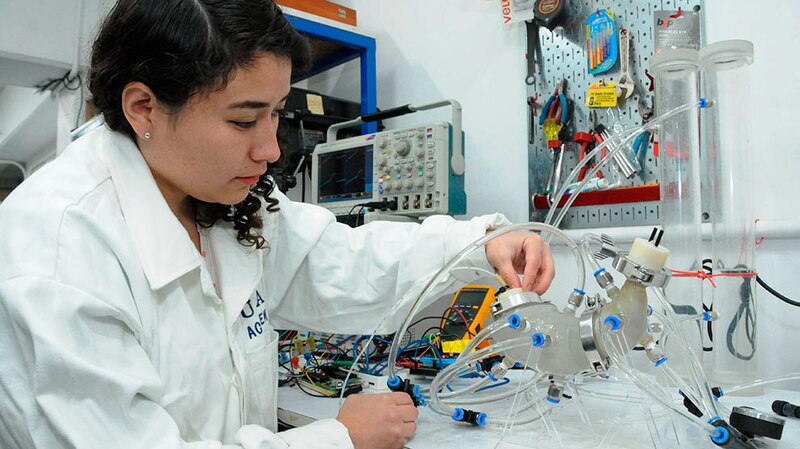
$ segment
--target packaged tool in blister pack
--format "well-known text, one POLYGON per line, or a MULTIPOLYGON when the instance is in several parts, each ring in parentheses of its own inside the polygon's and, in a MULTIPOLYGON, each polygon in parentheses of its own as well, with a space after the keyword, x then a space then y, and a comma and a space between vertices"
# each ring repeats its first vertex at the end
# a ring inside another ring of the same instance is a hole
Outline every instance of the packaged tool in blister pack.
POLYGON ((606 72, 612 68, 616 63, 618 56, 618 45, 616 27, 613 14, 610 9, 599 9, 594 13, 590 14, 586 21, 586 47, 588 67, 589 74, 598 74, 606 72))

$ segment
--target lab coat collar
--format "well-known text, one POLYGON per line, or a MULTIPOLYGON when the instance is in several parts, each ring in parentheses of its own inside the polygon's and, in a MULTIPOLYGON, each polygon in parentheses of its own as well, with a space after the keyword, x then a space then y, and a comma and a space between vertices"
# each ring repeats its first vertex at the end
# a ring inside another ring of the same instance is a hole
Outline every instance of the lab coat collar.
MULTIPOLYGON (((125 135, 103 129, 110 143, 101 146, 106 153, 109 169, 116 189, 120 204, 150 287, 155 290, 164 286, 201 265, 201 257, 185 230, 169 208, 155 181, 149 168, 135 143, 125 135)), ((266 251, 240 244, 231 223, 218 221, 213 227, 201 230, 205 235, 208 248, 204 248, 208 256, 213 258, 214 269, 219 296, 224 304, 226 323, 230 326, 235 320, 254 291, 263 273, 263 256, 266 251)), ((276 218, 267 213, 263 224, 268 227, 276 218)), ((206 294, 216 294, 213 286, 202 285, 206 294)))
POLYGON ((251 297, 262 276, 263 270, 263 258, 268 248, 258 249, 253 246, 244 246, 236 240, 237 233, 229 222, 218 223, 210 228, 201 230, 206 236, 207 245, 206 254, 213 259, 214 269, 216 276, 217 288, 224 303, 226 325, 231 326, 242 311, 246 303, 251 297))
POLYGON ((101 134, 101 151, 108 165, 119 203, 145 274, 152 290, 157 290, 200 266, 201 261, 195 247, 187 233, 169 207, 159 189, 146 162, 134 142, 124 134, 102 128, 92 132, 101 134))

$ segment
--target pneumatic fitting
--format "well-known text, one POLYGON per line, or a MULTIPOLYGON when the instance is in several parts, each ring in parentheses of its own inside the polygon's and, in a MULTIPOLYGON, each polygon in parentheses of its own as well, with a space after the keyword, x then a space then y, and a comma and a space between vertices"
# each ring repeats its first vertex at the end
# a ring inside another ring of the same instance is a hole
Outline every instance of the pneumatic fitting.
POLYGON ((390 390, 397 392, 404 392, 410 396, 412 400, 415 407, 418 407, 421 403, 419 395, 419 388, 412 383, 407 379, 401 379, 396 376, 388 379, 387 384, 390 390))
POLYGON ((716 427, 716 433, 710 436, 711 440, 718 446, 733 449, 756 449, 756 446, 745 438, 740 432, 731 426, 723 419, 717 416, 708 419, 708 423, 715 427, 716 427))
POLYGON ((456 421, 469 423, 474 426, 485 427, 486 425, 487 416, 486 413, 467 410, 460 408, 456 408, 451 418, 456 421))

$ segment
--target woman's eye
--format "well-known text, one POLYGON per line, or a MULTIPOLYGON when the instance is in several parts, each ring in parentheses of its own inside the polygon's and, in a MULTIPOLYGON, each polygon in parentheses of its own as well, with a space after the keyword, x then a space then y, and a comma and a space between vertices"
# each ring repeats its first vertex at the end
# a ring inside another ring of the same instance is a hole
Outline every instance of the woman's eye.
POLYGON ((232 123, 241 128, 245 129, 254 127, 256 125, 256 121, 252 121, 232 121, 232 123))

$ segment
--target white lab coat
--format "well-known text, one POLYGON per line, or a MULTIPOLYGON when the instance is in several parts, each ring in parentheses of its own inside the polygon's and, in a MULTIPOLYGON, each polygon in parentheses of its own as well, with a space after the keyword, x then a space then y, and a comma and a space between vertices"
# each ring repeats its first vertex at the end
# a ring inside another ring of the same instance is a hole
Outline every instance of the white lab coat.
MULTIPOLYGON (((432 273, 487 229, 508 223, 498 214, 460 223, 448 217, 431 217, 422 224, 376 222, 354 230, 339 224, 326 209, 290 201, 278 192, 280 213, 264 213, 264 235, 270 246, 263 251, 240 245, 228 222, 201 231, 205 256, 199 254, 161 195, 146 164, 134 143, 126 136, 101 128, 77 140, 55 161, 35 173, 0 205, 0 446, 4 448, 277 448, 352 448, 345 426, 333 419, 322 420, 303 428, 276 433, 277 344, 275 328, 295 328, 347 333, 370 333, 394 304, 417 281, 432 273)), ((395 331, 402 317, 392 315, 383 325, 383 331, 395 331)), ((482 252, 470 262, 487 265, 482 252)))

